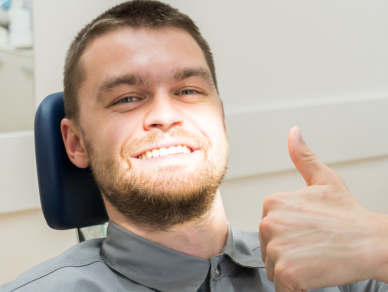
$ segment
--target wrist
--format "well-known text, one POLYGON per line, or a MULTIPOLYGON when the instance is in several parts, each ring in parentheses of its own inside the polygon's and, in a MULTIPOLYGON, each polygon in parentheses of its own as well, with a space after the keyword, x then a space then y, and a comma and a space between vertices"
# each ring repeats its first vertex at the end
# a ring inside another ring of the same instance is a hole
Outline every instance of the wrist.
POLYGON ((377 281, 388 282, 388 215, 376 213, 371 212, 370 217, 368 219, 371 238, 367 253, 368 253, 369 262, 366 267, 368 269, 367 274, 367 278, 377 280, 377 281))

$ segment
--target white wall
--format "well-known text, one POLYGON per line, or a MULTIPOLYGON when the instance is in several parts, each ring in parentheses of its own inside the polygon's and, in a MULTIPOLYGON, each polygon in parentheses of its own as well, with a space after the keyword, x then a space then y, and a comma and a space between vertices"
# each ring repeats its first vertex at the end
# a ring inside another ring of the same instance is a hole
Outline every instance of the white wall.
POLYGON ((23 272, 40 263, 57 255, 76 244, 75 230, 61 231, 57 231, 49 228, 45 222, 41 209, 32 209, 21 212, 16 212, 4 214, 0 214, 0 232, 1 236, 0 247, 0 285, 14 279, 23 272))
MULTIPOLYGON (((238 228, 257 231, 264 198, 273 192, 294 190, 304 186, 303 180, 294 169, 288 157, 287 144, 287 131, 294 124, 300 125, 305 139, 321 158, 341 174, 360 203, 373 210, 388 213, 387 195, 388 185, 385 176, 388 172, 388 116, 385 112, 388 107, 388 30, 388 2, 384 0, 367 1, 355 0, 350 1, 336 0, 317 1, 301 0, 292 1, 218 0, 165 0, 191 16, 197 23, 213 49, 215 57, 221 95, 225 105, 227 124, 231 145, 231 163, 228 176, 221 189, 229 221, 238 228)), ((65 52, 75 33, 85 24, 104 9, 121 1, 105 0, 70 0, 66 1, 34 0, 35 58, 35 91, 37 104, 48 94, 62 90, 62 71, 65 52)), ((11 230, 17 230, 26 225, 32 230, 42 228, 41 223, 27 222, 16 223, 8 221, 11 230)), ((37 188, 31 185, 25 185, 25 192, 20 191, 21 201, 37 188)), ((28 255, 35 247, 27 242, 23 251, 28 255)), ((19 258, 25 256, 18 250, 14 256, 19 258)), ((8 204, 0 194, 1 205, 8 204)), ((46 245, 56 244, 47 239, 46 245)), ((10 204, 7 212, 14 210, 10 204)), ((0 264, 0 276, 4 267, 0 264)), ((69 232, 69 243, 72 236, 69 232)))
MULTIPOLYGON (((287 192, 296 190, 306 186, 300 174, 295 170, 286 171, 225 181, 221 188, 225 209, 229 220, 235 228, 253 231, 257 231, 262 214, 262 205, 265 198, 270 194, 280 192, 287 192)), ((356 200, 367 209, 377 212, 387 213, 388 189, 388 181, 386 177, 388 173, 388 157, 379 157, 377 158, 355 161, 347 163, 328 165, 343 177, 356 200)))
MULTIPOLYGON (((221 92, 227 109, 246 108, 250 106, 274 106, 315 102, 344 100, 362 97, 385 96, 388 90, 388 61, 386 53, 388 48, 387 21, 388 2, 384 0, 367 1, 363 0, 332 0, 320 1, 298 0, 294 1, 214 0, 165 0, 192 17, 197 23, 213 49, 215 57, 221 92)), ((35 55, 36 73, 36 94, 38 101, 48 94, 62 89, 62 71, 65 52, 70 42, 78 30, 101 11, 121 1, 115 0, 52 1, 48 0, 34 0, 35 55)))

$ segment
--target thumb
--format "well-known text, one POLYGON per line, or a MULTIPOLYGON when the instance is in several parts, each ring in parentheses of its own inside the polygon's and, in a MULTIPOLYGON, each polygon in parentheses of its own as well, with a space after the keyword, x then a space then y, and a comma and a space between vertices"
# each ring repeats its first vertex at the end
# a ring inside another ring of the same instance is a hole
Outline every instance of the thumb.
POLYGON ((316 185, 323 185, 328 183, 328 175, 331 171, 316 155, 309 147, 303 139, 299 126, 293 126, 289 132, 288 141, 289 155, 294 164, 303 177, 307 184, 307 186, 316 185))

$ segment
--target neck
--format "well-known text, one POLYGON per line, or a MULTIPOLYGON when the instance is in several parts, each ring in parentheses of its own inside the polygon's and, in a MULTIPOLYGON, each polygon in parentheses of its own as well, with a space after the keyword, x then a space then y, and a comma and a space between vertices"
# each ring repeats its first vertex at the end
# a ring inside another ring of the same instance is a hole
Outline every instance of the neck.
POLYGON ((168 231, 153 231, 147 230, 127 221, 123 215, 119 213, 106 201, 105 202, 110 220, 125 229, 149 240, 174 250, 193 256, 208 259, 222 252, 227 236, 227 227, 226 218, 219 190, 217 194, 210 211, 200 221, 190 222, 172 226, 168 231))

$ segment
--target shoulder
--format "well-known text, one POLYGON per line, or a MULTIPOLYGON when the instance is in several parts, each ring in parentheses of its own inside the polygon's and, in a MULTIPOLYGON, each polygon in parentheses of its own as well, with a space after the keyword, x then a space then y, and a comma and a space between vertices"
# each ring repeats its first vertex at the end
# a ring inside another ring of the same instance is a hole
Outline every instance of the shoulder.
POLYGON ((72 277, 72 281, 82 277, 82 273, 79 273, 82 268, 89 267, 89 269, 83 269, 90 271, 90 266, 105 265, 100 255, 100 249, 103 239, 96 239, 94 240, 89 240, 76 245, 57 257, 38 265, 22 274, 15 280, 0 287, 0 292, 7 292, 16 291, 20 292, 29 291, 35 291, 39 287, 38 291, 52 291, 48 288, 54 284, 56 285, 56 291, 61 291, 60 286, 61 282, 65 281, 72 277))

